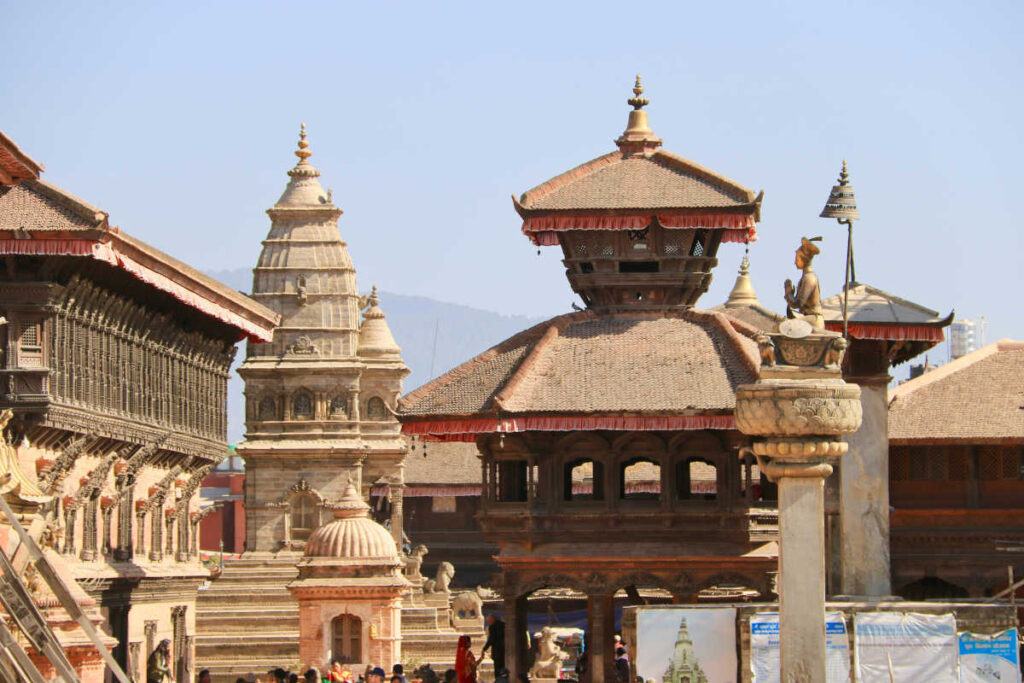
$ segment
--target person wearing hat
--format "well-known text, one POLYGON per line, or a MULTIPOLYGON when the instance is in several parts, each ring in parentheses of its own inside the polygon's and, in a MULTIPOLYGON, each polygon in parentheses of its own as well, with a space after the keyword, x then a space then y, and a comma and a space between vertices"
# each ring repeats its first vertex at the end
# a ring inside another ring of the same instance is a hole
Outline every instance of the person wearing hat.
POLYGON ((790 279, 785 280, 784 291, 787 308, 786 314, 788 318, 798 318, 807 321, 815 331, 825 330, 820 297, 820 289, 818 279, 811 266, 814 256, 820 253, 820 249, 813 242, 820 241, 820 237, 810 239, 803 237, 795 255, 795 266, 802 271, 802 275, 795 289, 790 279))
POLYGON ((171 657, 170 652, 171 640, 163 638, 157 646, 149 656, 147 660, 147 683, 159 683, 174 682, 174 678, 170 671, 171 663, 171 657))

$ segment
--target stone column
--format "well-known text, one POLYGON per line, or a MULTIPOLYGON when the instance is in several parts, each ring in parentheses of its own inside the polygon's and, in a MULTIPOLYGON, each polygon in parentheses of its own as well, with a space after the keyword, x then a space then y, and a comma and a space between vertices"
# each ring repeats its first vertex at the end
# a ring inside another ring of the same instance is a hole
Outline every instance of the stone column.
POLYGON ((806 336, 766 335, 758 338, 762 359, 758 383, 737 388, 735 416, 738 430, 757 438, 749 450, 757 459, 762 472, 779 486, 780 552, 779 576, 781 680, 790 683, 826 683, 825 646, 825 570, 824 481, 833 471, 828 459, 843 455, 849 446, 839 438, 856 430, 861 422, 860 388, 842 381, 838 367, 847 344, 843 338, 830 332, 802 333, 806 336))
POLYGON ((390 523, 392 535, 399 550, 401 552, 403 542, 404 524, 403 520, 404 510, 403 502, 404 494, 404 484, 399 483, 395 484, 389 484, 390 494, 392 506, 390 518, 390 523))
POLYGON ((840 508, 842 575, 842 593, 853 596, 882 597, 891 594, 889 523, 888 452, 887 421, 888 417, 887 388, 888 374, 873 381, 860 380, 863 420, 859 430, 845 438, 849 446, 849 454, 844 458, 840 475, 840 508))

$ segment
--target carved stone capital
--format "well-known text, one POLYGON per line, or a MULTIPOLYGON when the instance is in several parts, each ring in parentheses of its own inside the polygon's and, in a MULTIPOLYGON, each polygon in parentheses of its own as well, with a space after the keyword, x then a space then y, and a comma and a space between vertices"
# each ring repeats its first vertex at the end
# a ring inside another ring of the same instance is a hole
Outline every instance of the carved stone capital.
POLYGON ((736 391, 735 421, 740 431, 752 436, 836 436, 855 432, 861 423, 862 413, 859 387, 838 381, 776 380, 741 386, 736 391))

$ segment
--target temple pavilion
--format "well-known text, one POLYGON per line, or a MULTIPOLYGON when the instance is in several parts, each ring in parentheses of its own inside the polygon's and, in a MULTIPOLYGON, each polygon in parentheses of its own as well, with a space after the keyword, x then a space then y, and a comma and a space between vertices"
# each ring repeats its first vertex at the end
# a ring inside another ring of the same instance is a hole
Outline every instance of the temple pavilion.
POLYGON ((397 409, 404 433, 434 440, 475 442, 482 461, 482 504, 479 518, 485 538, 500 545, 497 587, 503 594, 509 668, 513 675, 525 671, 525 649, 518 636, 525 627, 528 597, 540 588, 565 587, 587 595, 589 672, 594 683, 613 680, 611 642, 615 627, 614 594, 621 589, 639 599, 639 587, 666 590, 676 601, 693 601, 702 589, 721 584, 743 585, 767 596, 776 561, 774 504, 757 499, 771 487, 761 487, 754 463, 741 461, 736 451, 748 441, 734 426, 735 387, 757 379, 759 363, 754 327, 720 312, 698 310, 693 306, 709 286, 721 243, 754 239, 763 194, 660 148, 663 142, 651 131, 638 77, 626 131, 617 139, 617 149, 548 180, 513 200, 525 234, 537 246, 561 246, 569 282, 587 309, 559 316, 517 334, 402 398, 397 409), (714 491, 694 486, 692 472, 714 471, 714 491), (636 486, 655 472, 650 486, 636 486))

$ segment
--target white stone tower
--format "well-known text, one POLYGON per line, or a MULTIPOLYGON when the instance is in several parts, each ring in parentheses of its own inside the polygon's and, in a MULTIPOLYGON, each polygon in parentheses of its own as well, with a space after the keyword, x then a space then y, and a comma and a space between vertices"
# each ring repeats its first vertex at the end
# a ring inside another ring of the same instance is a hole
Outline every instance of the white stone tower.
POLYGON ((406 446, 392 411, 408 371, 379 306, 376 288, 370 296, 359 297, 354 268, 337 222, 342 213, 318 181, 320 174, 310 163, 304 123, 296 152, 299 162, 288 173, 290 181, 277 203, 267 212, 273 222, 254 272, 252 297, 283 316, 270 344, 250 344, 239 372, 246 384, 246 440, 237 447, 246 464, 246 550, 250 553, 301 551, 312 531, 332 517, 324 505, 340 498, 351 475, 366 499, 374 485, 390 494, 392 535, 401 541, 401 492, 406 446), (365 321, 360 326, 360 311, 368 305, 365 321))
POLYGON ((700 666, 693 648, 693 643, 688 631, 686 618, 682 617, 674 648, 672 657, 663 677, 663 683, 707 683, 707 678, 700 666))

